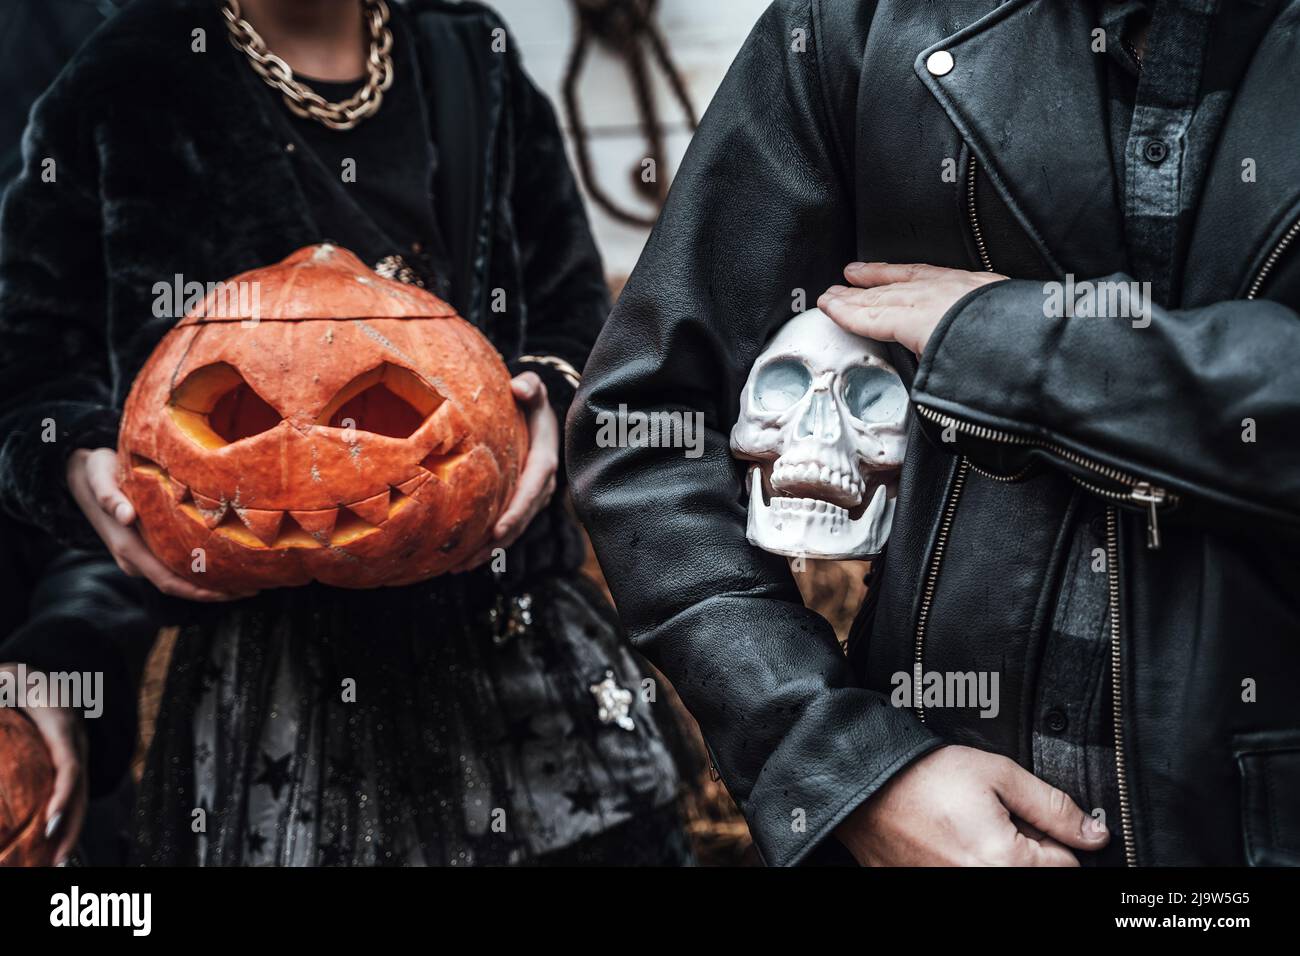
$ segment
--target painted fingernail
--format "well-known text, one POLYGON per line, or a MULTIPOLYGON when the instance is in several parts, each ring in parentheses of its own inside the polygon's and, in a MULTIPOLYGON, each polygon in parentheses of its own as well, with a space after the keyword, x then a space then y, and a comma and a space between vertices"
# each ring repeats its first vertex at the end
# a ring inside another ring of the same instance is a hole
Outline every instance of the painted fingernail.
POLYGON ((46 839, 51 838, 58 829, 62 819, 62 813, 57 811, 47 822, 44 834, 46 839))

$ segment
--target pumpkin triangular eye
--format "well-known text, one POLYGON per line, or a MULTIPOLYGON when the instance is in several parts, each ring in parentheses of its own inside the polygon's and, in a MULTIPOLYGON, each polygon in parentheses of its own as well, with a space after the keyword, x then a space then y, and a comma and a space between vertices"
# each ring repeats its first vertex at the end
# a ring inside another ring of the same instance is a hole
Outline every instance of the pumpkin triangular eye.
POLYGON ((203 448, 216 448, 262 433, 279 424, 283 417, 253 390, 234 367, 226 363, 215 363, 192 372, 173 392, 170 401, 170 411, 173 418, 184 433, 203 448))
POLYGON ((410 370, 387 363, 383 364, 355 378, 344 387, 317 417, 317 424, 332 428, 351 429, 394 438, 409 438, 445 400, 410 370))

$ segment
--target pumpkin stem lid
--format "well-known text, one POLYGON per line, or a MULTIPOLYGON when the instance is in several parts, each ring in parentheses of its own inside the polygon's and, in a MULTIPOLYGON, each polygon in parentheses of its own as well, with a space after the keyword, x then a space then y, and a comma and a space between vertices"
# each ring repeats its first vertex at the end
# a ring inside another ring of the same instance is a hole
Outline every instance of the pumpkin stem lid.
POLYGON ((303 247, 275 265, 250 270, 223 281, 209 284, 204 302, 189 311, 179 325, 235 321, 344 320, 374 318, 407 318, 420 319, 454 317, 456 311, 447 303, 423 289, 379 276, 348 249, 327 243, 303 247))

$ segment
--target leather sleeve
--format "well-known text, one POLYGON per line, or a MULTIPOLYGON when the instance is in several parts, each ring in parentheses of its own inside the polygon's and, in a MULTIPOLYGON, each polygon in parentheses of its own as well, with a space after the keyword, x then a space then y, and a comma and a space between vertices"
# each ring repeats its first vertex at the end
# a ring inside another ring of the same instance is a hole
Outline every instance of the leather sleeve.
MULTIPOLYGON (((1278 302, 1234 300, 1182 311, 1151 307, 1150 319, 1112 316, 1045 317, 1043 283, 1015 280, 985 285, 956 303, 932 335, 914 382, 913 401, 963 422, 1013 434, 1025 442, 1019 446, 957 430, 954 441, 942 441, 943 425, 927 422, 926 430, 940 448, 968 455, 977 465, 1004 471, 1017 470, 1035 456, 1086 479, 1090 473, 1071 459, 1081 455, 1174 492, 1180 499, 1159 521, 1300 537, 1300 315, 1278 302)), ((1115 274, 1094 283, 1131 283, 1129 275, 1115 274)), ((1105 314, 1111 297, 1097 296, 1105 314)))
MULTIPOLYGON (((841 150, 848 138, 835 132, 819 78, 831 50, 824 50, 821 6, 805 2, 777 2, 762 17, 738 56, 695 136, 658 224, 593 353, 569 419, 568 454, 574 495, 633 643, 668 676, 699 723, 723 779, 745 813, 762 856, 771 865, 797 864, 852 810, 903 766, 939 743, 909 711, 892 708, 884 697, 855 685, 832 630, 824 620, 804 607, 786 562, 746 543, 743 469, 730 455, 728 440, 747 372, 769 335, 834 281, 856 250, 853 204, 841 150), (602 447, 601 426, 623 406, 637 412, 674 411, 699 416, 705 428, 702 454, 693 458, 674 448, 602 447)), ((842 23, 824 33, 842 57, 861 58, 868 5, 837 4, 842 23)))
POLYGON ((75 86, 66 74, 35 106, 24 143, 22 172, 8 190, 0 215, 0 505, 19 520, 43 528, 65 543, 97 548, 101 545, 69 494, 64 475, 65 460, 74 449, 115 446, 119 411, 113 402, 105 317, 104 268, 97 170, 88 132, 81 128, 94 108, 76 103, 75 86))

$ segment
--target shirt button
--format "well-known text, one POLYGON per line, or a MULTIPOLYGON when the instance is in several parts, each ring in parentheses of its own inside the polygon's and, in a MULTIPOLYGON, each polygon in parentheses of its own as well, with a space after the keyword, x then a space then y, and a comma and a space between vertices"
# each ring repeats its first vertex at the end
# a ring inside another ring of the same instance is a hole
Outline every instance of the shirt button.
POLYGON ((1144 149, 1144 157, 1151 163, 1157 165, 1161 163, 1167 158, 1169 150, 1167 145, 1163 141, 1157 140, 1151 140, 1146 145, 1144 149))
POLYGON ((1055 734, 1059 734, 1065 731, 1068 726, 1068 719, 1064 712, 1058 709, 1051 709, 1046 716, 1046 723, 1049 730, 1055 734))
POLYGON ((954 67, 954 59, 951 53, 945 50, 933 52, 926 60, 926 67, 929 73, 935 76, 943 76, 949 73, 954 67))

